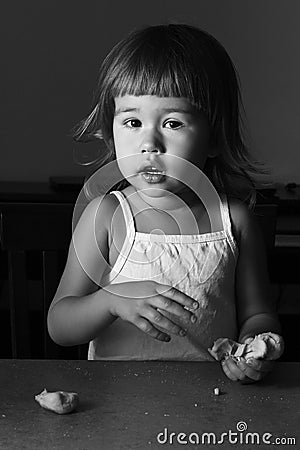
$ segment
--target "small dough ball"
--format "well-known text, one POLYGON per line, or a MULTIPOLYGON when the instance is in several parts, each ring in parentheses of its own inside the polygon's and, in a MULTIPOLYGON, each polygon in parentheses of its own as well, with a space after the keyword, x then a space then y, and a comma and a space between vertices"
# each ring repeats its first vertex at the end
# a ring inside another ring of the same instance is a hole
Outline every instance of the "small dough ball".
POLYGON ((56 392, 48 392, 45 388, 41 393, 35 396, 35 400, 39 403, 41 407, 52 411, 58 414, 66 414, 72 412, 78 406, 79 400, 78 394, 73 392, 58 391, 56 392))

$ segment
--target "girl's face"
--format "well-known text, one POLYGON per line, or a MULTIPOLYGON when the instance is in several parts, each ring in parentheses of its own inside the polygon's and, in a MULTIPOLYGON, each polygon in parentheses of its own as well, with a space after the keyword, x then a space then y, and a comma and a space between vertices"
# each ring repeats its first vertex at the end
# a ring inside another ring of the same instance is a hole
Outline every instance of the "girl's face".
POLYGON ((126 95, 115 99, 115 113, 113 123, 113 132, 114 144, 119 167, 124 177, 138 190, 143 190, 149 197, 158 197, 166 195, 170 192, 179 193, 186 189, 185 182, 188 186, 189 176, 187 168, 178 157, 185 159, 203 171, 207 157, 213 155, 209 144, 210 140, 210 129, 208 121, 204 113, 193 107, 187 99, 179 97, 159 97, 150 95, 140 96, 126 95))

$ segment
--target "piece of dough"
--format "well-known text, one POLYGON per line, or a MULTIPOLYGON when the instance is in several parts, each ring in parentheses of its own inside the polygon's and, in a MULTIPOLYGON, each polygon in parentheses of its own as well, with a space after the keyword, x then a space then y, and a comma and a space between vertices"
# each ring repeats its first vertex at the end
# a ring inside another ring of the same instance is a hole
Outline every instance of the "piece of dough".
POLYGON ((248 338, 244 344, 240 344, 228 338, 220 338, 215 341, 213 347, 207 351, 218 361, 226 359, 229 357, 236 359, 243 357, 246 360, 253 358, 258 359, 273 360, 277 359, 282 355, 284 348, 284 343, 283 339, 280 335, 270 332, 257 335, 253 338, 248 338))
POLYGON ((208 349, 208 350, 213 357, 218 361, 225 359, 234 353, 234 349, 238 348, 238 344, 234 341, 228 338, 218 338, 214 343, 213 347, 208 349))
MULTIPOLYGON (((263 340, 267 346, 267 350, 266 359, 270 360, 274 360, 279 358, 282 354, 284 350, 284 341, 283 339, 280 335, 270 332, 266 333, 258 334, 257 338, 263 340)), ((250 348, 253 342, 250 344, 250 348)))
POLYGON ((39 403, 41 407, 52 411, 58 414, 66 414, 72 412, 78 406, 79 400, 78 394, 73 392, 72 393, 63 391, 49 392, 45 389, 41 393, 35 396, 35 400, 39 403))

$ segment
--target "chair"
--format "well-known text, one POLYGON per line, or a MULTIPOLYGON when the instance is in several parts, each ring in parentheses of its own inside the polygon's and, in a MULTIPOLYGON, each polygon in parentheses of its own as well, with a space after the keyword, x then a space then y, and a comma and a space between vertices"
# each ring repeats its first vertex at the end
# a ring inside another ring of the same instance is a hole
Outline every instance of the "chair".
POLYGON ((7 253, 8 273, 9 299, 11 334, 12 358, 32 358, 32 327, 31 312, 29 306, 28 279, 34 271, 39 272, 42 285, 42 298, 40 303, 42 314, 38 320, 42 320, 42 335, 38 338, 42 340, 42 357, 49 359, 86 359, 86 346, 80 346, 73 348, 60 347, 54 343, 48 335, 47 326, 47 312, 56 290, 63 270, 71 237, 73 204, 35 203, 14 203, 10 204, 2 203, 0 207, 0 226, 1 248, 7 253))

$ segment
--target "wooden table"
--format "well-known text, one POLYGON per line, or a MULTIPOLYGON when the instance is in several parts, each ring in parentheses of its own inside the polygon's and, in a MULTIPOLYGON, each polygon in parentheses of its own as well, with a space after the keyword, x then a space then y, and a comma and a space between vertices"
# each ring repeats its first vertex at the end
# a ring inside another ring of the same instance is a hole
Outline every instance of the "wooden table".
POLYGON ((0 360, 0 448, 4 450, 15 449, 45 450, 65 449, 79 450, 92 449, 114 450, 123 449, 147 449, 168 448, 172 449, 191 448, 241 448, 246 449, 271 448, 261 442, 265 432, 265 439, 272 443, 277 438, 298 438, 297 444, 283 447, 299 449, 299 405, 300 363, 277 363, 275 369, 269 377, 257 384, 244 385, 228 380, 217 363, 177 362, 124 362, 24 360, 0 360), (49 390, 78 391, 80 403, 77 411, 67 415, 58 415, 42 408, 33 398, 45 388, 49 390), (222 444, 212 445, 214 437, 202 433, 215 433, 216 440, 221 440, 221 433, 227 433, 222 444), (248 438, 249 445, 240 444, 241 440, 245 441, 247 433, 253 433, 248 438), (214 387, 220 387, 221 395, 214 395, 214 387), (200 443, 203 437, 206 447, 200 443), (200 444, 196 445, 199 438, 200 444), (238 443, 233 443, 236 438, 238 443))

